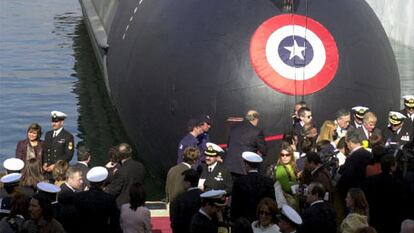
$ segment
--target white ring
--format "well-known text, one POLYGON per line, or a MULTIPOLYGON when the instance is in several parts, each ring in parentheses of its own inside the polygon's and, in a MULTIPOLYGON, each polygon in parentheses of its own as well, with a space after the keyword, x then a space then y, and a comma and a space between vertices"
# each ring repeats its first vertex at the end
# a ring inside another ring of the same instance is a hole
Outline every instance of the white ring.
POLYGON ((274 31, 268 39, 266 45, 266 57, 268 62, 274 70, 282 76, 288 79, 295 80, 307 80, 312 78, 320 72, 324 66, 326 61, 326 51, 324 47, 322 42, 316 34, 309 29, 298 25, 288 25, 277 29, 279 30, 274 31), (292 67, 284 63, 281 59, 279 55, 278 49, 281 42, 284 39, 289 36, 299 36, 306 39, 311 45, 313 49, 313 58, 310 63, 303 67, 292 67))

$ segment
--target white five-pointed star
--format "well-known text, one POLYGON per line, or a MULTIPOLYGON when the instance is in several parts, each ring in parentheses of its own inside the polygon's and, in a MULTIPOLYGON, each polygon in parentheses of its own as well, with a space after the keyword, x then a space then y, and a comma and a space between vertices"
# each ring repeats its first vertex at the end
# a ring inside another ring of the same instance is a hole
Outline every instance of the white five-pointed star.
POLYGON ((304 60, 303 54, 302 53, 306 48, 305 46, 301 47, 297 44, 296 40, 294 40, 294 42, 293 46, 289 46, 283 47, 286 49, 290 51, 290 55, 289 60, 291 60, 294 56, 298 56, 300 59, 304 60))

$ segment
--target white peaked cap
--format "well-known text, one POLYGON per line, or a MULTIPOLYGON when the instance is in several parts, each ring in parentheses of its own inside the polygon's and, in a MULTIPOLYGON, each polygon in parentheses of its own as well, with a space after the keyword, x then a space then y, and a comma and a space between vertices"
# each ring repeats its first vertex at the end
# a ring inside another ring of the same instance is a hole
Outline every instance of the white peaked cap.
POLYGON ((224 151, 221 147, 216 144, 209 142, 207 142, 206 145, 207 148, 210 147, 217 152, 224 152, 224 151))
POLYGON ((10 159, 6 159, 3 163, 4 168, 11 171, 19 171, 24 168, 24 164, 23 160, 16 158, 8 158, 10 159))
POLYGON ((362 111, 366 112, 364 111, 366 111, 370 108, 362 106, 361 106, 356 106, 351 109, 357 112, 362 111))
POLYGON ((200 195, 201 198, 205 198, 218 199, 222 198, 226 193, 224 190, 209 190, 211 191, 207 191, 201 194, 200 195))
POLYGON ((403 114, 399 112, 395 111, 390 111, 389 113, 389 117, 395 116, 396 118, 401 119, 406 119, 407 117, 403 114))
POLYGON ((414 95, 404 95, 402 98, 405 100, 413 100, 414 99, 414 95))
POLYGON ((64 113, 59 111, 51 111, 51 115, 52 119, 58 118, 63 119, 64 119, 68 116, 64 113))
POLYGON ((226 203, 226 197, 225 199, 226 192, 223 190, 210 190, 200 194, 200 196, 201 198, 206 199, 211 201, 217 206, 224 206, 228 203, 226 203))
POLYGON ((56 185, 50 183, 44 182, 40 182, 38 183, 37 184, 37 189, 44 192, 51 193, 57 193, 61 191, 61 188, 56 185))
POLYGON ((94 167, 88 171, 86 177, 88 181, 93 182, 101 182, 105 180, 108 176, 108 171, 105 167, 99 166, 95 167, 94 167))
POLYGON ((19 182, 22 176, 20 173, 12 173, 10 174, 4 175, 0 180, 2 183, 7 184, 18 182, 19 182))
POLYGON ((291 207, 288 205, 284 204, 282 207, 281 212, 284 216, 294 223, 298 225, 302 224, 302 219, 298 213, 291 207))
POLYGON ((256 153, 248 151, 244 152, 242 154, 243 159, 247 161, 247 162, 256 163, 261 163, 263 160, 261 156, 256 153))

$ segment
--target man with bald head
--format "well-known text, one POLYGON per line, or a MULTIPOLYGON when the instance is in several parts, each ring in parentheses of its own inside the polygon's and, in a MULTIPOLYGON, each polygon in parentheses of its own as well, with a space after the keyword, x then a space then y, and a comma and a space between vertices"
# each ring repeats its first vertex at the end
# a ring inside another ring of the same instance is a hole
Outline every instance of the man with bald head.
POLYGON ((242 158, 242 152, 249 151, 257 153, 263 156, 265 154, 266 148, 264 137, 263 130, 258 127, 260 117, 259 113, 255 110, 249 110, 246 114, 245 119, 242 123, 233 127, 230 131, 228 142, 228 150, 224 162, 229 171, 231 172, 234 178, 246 174, 246 171, 243 159, 242 158))
POLYGON ((124 204, 129 202, 129 189, 133 183, 139 183, 143 184, 145 175, 145 168, 142 163, 137 161, 132 158, 132 149, 130 145, 126 143, 122 143, 117 146, 117 152, 121 165, 119 169, 115 174, 110 184, 107 186, 106 191, 114 196, 119 207, 124 204))

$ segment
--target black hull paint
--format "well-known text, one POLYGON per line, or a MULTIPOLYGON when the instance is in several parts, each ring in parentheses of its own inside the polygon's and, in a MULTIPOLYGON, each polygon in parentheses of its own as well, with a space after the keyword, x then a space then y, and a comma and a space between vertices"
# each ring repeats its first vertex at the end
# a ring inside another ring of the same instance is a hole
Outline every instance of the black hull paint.
MULTIPOLYGON (((152 166, 162 175, 176 162, 177 143, 185 133, 185 124, 188 119, 201 113, 209 113, 214 119, 211 137, 214 142, 226 144, 228 127, 227 118, 231 116, 241 116, 250 108, 256 109, 261 113, 262 119, 261 123, 266 135, 282 134, 291 125, 290 116, 294 102, 301 100, 302 96, 287 95, 276 91, 267 86, 257 75, 251 65, 249 52, 250 40, 257 27, 266 20, 281 13, 272 1, 264 0, 214 0, 210 1, 198 0, 163 1, 157 0, 146 1, 126 0, 119 3, 108 37, 109 50, 107 56, 108 77, 112 100, 128 133, 145 163, 152 166)), ((319 126, 325 119, 332 119, 335 111, 342 107, 347 108, 357 105, 369 106, 380 118, 380 124, 385 122, 387 111, 399 109, 400 85, 398 70, 390 44, 380 23, 371 9, 363 0, 313 0, 311 1, 300 1, 296 14, 308 16, 318 21, 328 29, 335 39, 339 53, 339 66, 333 81, 323 89, 315 93, 303 97, 310 105, 314 113, 314 119, 319 126)))

